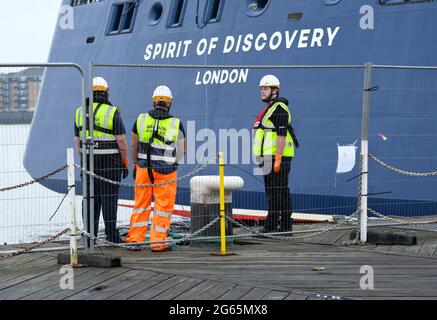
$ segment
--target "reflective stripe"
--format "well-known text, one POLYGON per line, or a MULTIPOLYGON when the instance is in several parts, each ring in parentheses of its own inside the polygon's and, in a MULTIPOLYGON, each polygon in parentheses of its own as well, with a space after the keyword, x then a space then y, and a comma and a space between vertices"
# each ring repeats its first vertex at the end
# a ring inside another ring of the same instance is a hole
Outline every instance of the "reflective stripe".
MULTIPOLYGON (((119 154, 119 150, 117 149, 94 149, 94 154, 99 155, 106 155, 115 154, 119 154)), ((90 154, 90 150, 87 150, 87 154, 90 154)), ((82 152, 82 149, 79 151, 82 152)))
POLYGON ((95 137, 94 140, 95 141, 116 141, 116 140, 115 136, 110 135, 106 135, 106 136, 95 137))
POLYGON ((138 132, 139 137, 142 137, 144 133, 144 128, 145 130, 147 115, 149 114, 142 114, 140 117, 139 122, 140 120, 140 132, 138 132))
POLYGON ((267 129, 274 129, 275 127, 273 123, 272 122, 268 122, 266 121, 270 119, 266 118, 263 118, 262 123, 263 127, 267 129))
POLYGON ((79 128, 81 126, 82 110, 79 110, 77 113, 76 123, 79 128))
POLYGON ((174 129, 177 119, 173 117, 171 121, 170 126, 169 132, 167 140, 169 141, 173 141, 174 133, 175 130, 174 129))
MULTIPOLYGON (((268 147, 277 146, 277 141, 273 141, 271 142, 266 142, 264 143, 264 147, 268 147)), ((292 142, 288 142, 286 141, 284 146, 287 147, 292 147, 294 144, 292 142)), ((261 146, 261 144, 259 143, 255 143, 254 146, 261 146)))
POLYGON ((160 144, 152 143, 151 146, 152 148, 161 149, 159 150, 174 151, 175 149, 175 147, 168 145, 164 144, 160 144))
MULTIPOLYGON (((104 117, 104 128, 109 128, 109 121, 112 111, 116 108, 110 107, 108 107, 106 113, 104 117)), ((110 135, 110 134, 104 133, 103 136, 104 137, 115 139, 114 135, 110 135)))
POLYGON ((168 229, 157 226, 156 227, 153 223, 151 226, 151 228, 157 231, 158 232, 167 233, 168 229))
POLYGON ((151 207, 150 206, 146 208, 135 208, 133 211, 133 213, 143 213, 151 210, 151 207))
MULTIPOLYGON (((151 155, 151 160, 156 161, 163 161, 169 163, 175 163, 176 161, 176 157, 168 157, 153 155, 151 155)), ((145 154, 139 153, 138 156, 139 159, 146 160, 148 159, 147 154, 145 154)))
POLYGON ((146 227, 148 226, 148 222, 147 221, 145 222, 136 222, 132 223, 132 227, 146 227))
POLYGON ((113 107, 109 107, 108 106, 107 111, 104 117, 104 128, 108 128, 109 121, 111 113, 114 108, 113 107))
POLYGON ((159 217, 169 218, 169 220, 172 216, 172 214, 167 212, 157 211, 159 210, 154 210, 154 215, 161 216, 159 217))
POLYGON ((94 137, 94 142, 115 142, 116 140, 115 136, 114 138, 110 137, 101 136, 99 137, 94 137))
MULTIPOLYGON (((115 154, 119 154, 119 150, 117 149, 94 149, 94 154, 99 155, 104 155, 115 154)), ((89 153, 88 151, 87 153, 89 153)))

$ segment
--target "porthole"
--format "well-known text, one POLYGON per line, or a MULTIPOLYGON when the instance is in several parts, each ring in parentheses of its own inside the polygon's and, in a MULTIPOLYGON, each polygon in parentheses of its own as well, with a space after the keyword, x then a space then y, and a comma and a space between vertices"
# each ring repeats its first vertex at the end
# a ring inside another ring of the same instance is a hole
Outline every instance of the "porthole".
POLYGON ((325 5, 331 6, 332 5, 336 5, 340 3, 342 1, 340 0, 324 0, 325 5))
POLYGON ((246 2, 246 7, 247 15, 251 17, 253 17, 260 16, 267 8, 270 2, 270 0, 245 0, 246 2))
POLYGON ((149 23, 150 25, 154 25, 158 24, 162 17, 163 13, 163 6, 162 2, 157 2, 153 4, 150 10, 149 19, 149 23))

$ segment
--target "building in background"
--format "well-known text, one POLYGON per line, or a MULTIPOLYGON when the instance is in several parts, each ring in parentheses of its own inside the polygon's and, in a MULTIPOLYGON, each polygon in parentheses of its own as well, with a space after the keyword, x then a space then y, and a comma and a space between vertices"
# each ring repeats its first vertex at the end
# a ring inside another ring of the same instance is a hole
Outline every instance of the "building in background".
POLYGON ((44 68, 30 68, 17 72, 0 74, 0 123, 6 124, 13 123, 29 123, 31 122, 37 101, 44 68))

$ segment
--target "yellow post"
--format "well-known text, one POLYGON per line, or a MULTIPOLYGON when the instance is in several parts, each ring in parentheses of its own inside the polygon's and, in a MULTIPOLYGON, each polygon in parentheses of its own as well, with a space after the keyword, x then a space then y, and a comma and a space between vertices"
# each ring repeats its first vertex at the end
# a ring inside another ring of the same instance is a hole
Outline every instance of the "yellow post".
POLYGON ((225 212, 225 198, 224 177, 224 153, 220 152, 219 156, 220 174, 220 212, 221 218, 220 222, 221 228, 221 253, 222 255, 226 255, 226 233, 225 212))

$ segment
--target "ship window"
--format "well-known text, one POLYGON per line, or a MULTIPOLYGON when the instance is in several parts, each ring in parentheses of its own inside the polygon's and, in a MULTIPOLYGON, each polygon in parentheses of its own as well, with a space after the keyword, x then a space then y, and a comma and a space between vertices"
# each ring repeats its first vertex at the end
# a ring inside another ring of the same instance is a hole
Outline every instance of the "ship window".
POLYGON ((248 16, 253 17, 260 16, 266 9, 270 1, 271 0, 246 0, 247 10, 247 12, 248 16))
POLYGON ((122 32, 125 31, 129 31, 131 30, 136 4, 135 2, 129 2, 131 3, 126 3, 124 7, 123 18, 121 22, 121 26, 120 29, 122 32))
POLYGON ((303 13, 301 12, 293 12, 288 15, 288 20, 294 21, 298 21, 302 19, 303 17, 303 13))
POLYGON ((130 32, 133 30, 134 20, 137 8, 137 2, 129 1, 131 2, 119 3, 113 4, 110 15, 108 28, 107 31, 107 35, 110 35, 130 32))
POLYGON ((207 23, 216 22, 220 21, 222 11, 223 11, 224 0, 209 0, 206 8, 205 21, 207 23))
POLYGON ((76 6, 85 5, 98 2, 102 2, 106 0, 71 0, 71 6, 76 6))
POLYGON ((151 8, 149 16, 149 24, 152 25, 156 25, 160 20, 162 16, 163 12, 163 6, 161 2, 156 2, 151 8))
POLYGON ((426 3, 435 2, 435 0, 380 0, 378 1, 381 6, 387 6, 406 5, 426 3))
POLYGON ((334 5, 336 5, 340 3, 342 1, 340 0, 324 0, 325 5, 329 6, 334 5))
POLYGON ((121 20, 122 12, 123 14, 123 9, 124 5, 122 4, 114 4, 112 8, 109 30, 108 31, 109 33, 118 32, 121 20))
POLYGON ((187 2, 186 0, 173 0, 172 4, 171 13, 169 17, 169 21, 168 26, 171 27, 178 27, 182 25, 183 21, 183 17, 184 15, 187 2))

